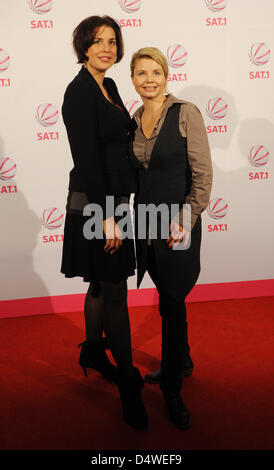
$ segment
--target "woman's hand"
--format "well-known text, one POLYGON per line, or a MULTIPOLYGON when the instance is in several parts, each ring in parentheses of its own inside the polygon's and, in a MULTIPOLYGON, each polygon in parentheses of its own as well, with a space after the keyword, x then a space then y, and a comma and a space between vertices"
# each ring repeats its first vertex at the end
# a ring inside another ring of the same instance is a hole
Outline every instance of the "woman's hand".
POLYGON ((119 227, 116 223, 113 217, 104 220, 103 223, 103 227, 104 233, 106 237, 106 243, 104 247, 104 250, 109 253, 112 254, 119 249, 119 248, 122 244, 122 234, 119 227))
POLYGON ((166 242, 168 246, 168 248, 175 248, 184 238, 183 246, 185 247, 187 244, 189 239, 190 233, 190 232, 186 230, 179 224, 177 222, 173 220, 169 228, 170 233, 169 237, 166 242))

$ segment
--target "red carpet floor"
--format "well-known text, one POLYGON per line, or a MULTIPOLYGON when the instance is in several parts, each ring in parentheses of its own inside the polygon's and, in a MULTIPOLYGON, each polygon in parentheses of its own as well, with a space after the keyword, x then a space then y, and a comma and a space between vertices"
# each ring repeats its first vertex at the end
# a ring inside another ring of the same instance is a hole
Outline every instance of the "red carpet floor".
MULTIPOLYGON (((136 431, 123 422, 117 388, 113 384, 104 380, 98 373, 90 370, 87 380, 77 363, 79 354, 77 344, 84 339, 84 321, 82 313, 71 313, 7 319, 0 320, 1 355, 0 360, 0 450, 47 449, 69 450, 74 449, 180 449, 184 450, 205 449, 265 450, 273 449, 274 421, 273 392, 274 388, 273 353, 274 297, 199 303, 188 304, 189 337, 194 365, 194 375, 183 382, 182 395, 192 414, 192 427, 187 431, 176 430, 170 422, 158 386, 145 384, 143 395, 150 421, 148 431, 136 431)), ((143 374, 159 366, 160 354, 160 333, 161 327, 157 307, 138 307, 130 309, 134 362, 143 374)))

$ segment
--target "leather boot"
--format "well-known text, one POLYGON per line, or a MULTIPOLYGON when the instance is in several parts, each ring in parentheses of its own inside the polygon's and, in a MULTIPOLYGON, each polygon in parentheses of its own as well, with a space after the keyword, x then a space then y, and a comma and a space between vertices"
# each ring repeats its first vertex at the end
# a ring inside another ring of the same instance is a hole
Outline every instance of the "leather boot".
POLYGON ((147 416, 146 411, 143 404, 141 395, 141 391, 144 385, 144 382, 137 368, 133 366, 133 375, 128 376, 119 371, 119 392, 121 400, 123 411, 123 415, 125 420, 128 424, 136 429, 145 429, 148 425, 148 420, 147 416))
MULTIPOLYGON (((193 372, 194 365, 191 357, 190 356, 190 349, 188 341, 188 322, 185 322, 186 331, 185 329, 186 337, 185 356, 184 360, 183 371, 183 376, 186 377, 191 377, 193 372)), ((144 381, 147 383, 154 384, 158 384, 160 383, 161 375, 161 369, 152 372, 144 376, 144 381)))
POLYGON ((169 413, 171 419, 175 427, 182 429, 187 429, 190 427, 191 423, 190 413, 189 412, 181 397, 179 392, 165 392, 164 390, 163 394, 169 413))
POLYGON ((160 387, 163 393, 163 396, 167 406, 170 418, 174 425, 176 427, 180 429, 188 429, 191 424, 190 414, 181 397, 180 392, 183 380, 185 349, 181 349, 178 345, 176 347, 176 342, 168 341, 163 341, 162 352, 160 387))
MULTIPOLYGON (((161 379, 161 369, 157 369, 159 370, 154 371, 149 374, 144 375, 144 380, 146 383, 155 384, 159 384, 161 379)), ((184 377, 191 377, 193 372, 194 365, 190 355, 185 359, 184 364, 183 373, 184 377)))
MULTIPOLYGON (((170 418, 174 425, 176 427, 180 429, 187 429, 191 426, 191 421, 190 414, 180 395, 180 391, 183 378, 183 374, 177 373, 177 375, 174 374, 174 370, 170 370, 168 374, 162 365, 163 374, 162 372, 160 382, 160 387, 163 393, 163 396, 167 406, 170 418)), ((179 360, 174 360, 175 364, 180 362, 180 358, 178 357, 179 360)))
POLYGON ((86 378, 87 376, 87 368, 92 368, 102 374, 106 379, 111 380, 118 384, 118 368, 112 364, 109 360, 105 350, 107 348, 109 348, 106 338, 102 338, 96 342, 90 342, 86 341, 79 344, 78 347, 81 347, 81 350, 79 360, 79 364, 83 369, 86 378))

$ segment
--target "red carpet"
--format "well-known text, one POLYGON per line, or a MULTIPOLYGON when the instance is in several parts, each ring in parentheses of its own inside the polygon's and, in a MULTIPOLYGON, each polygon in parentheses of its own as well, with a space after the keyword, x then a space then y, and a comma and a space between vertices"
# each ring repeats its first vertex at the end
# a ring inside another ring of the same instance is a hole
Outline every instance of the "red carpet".
MULTIPOLYGON (((1 399, 0 404, 0 450, 23 449, 184 449, 220 449, 265 450, 273 448, 274 424, 273 393, 274 387, 273 358, 274 297, 199 303, 188 304, 189 335, 194 368, 193 377, 185 379, 182 395, 192 414, 192 427, 187 431, 176 430, 169 421, 159 388, 153 385, 145 385, 143 396, 150 422, 148 431, 136 431, 123 422, 117 388, 102 378, 98 373, 90 370, 87 380, 77 363, 79 352, 77 344, 84 340, 84 321, 82 313, 25 317, 0 320, 1 355, 0 360, 1 399)), ((143 374, 159 366, 160 350, 160 319, 156 307, 137 307, 130 310, 135 364, 143 374)))

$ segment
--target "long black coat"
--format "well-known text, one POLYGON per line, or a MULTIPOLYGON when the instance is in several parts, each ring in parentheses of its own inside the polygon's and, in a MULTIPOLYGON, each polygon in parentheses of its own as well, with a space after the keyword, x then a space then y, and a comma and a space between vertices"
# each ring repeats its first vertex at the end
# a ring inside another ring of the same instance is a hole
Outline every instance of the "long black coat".
MULTIPOLYGON (((187 139, 181 136, 178 125, 180 105, 176 103, 170 107, 153 149, 148 168, 138 161, 133 152, 133 143, 131 143, 131 161, 138 178, 138 186, 134 200, 135 218, 135 231, 138 274, 137 287, 139 287, 147 267, 147 254, 148 244, 147 239, 139 239, 138 234, 139 229, 138 222, 138 210, 141 204, 153 204, 157 205, 164 203, 168 205, 177 204, 181 207, 191 187, 192 176, 187 157, 187 139)), ((200 270, 201 217, 199 216, 191 233, 191 242, 188 249, 180 250, 167 248, 166 239, 157 238, 151 240, 155 255, 157 274, 160 286, 166 290, 178 301, 182 300, 190 291, 197 280, 200 270)))

